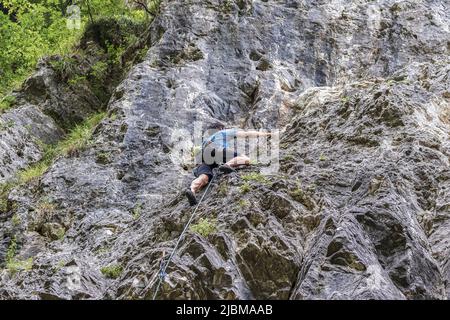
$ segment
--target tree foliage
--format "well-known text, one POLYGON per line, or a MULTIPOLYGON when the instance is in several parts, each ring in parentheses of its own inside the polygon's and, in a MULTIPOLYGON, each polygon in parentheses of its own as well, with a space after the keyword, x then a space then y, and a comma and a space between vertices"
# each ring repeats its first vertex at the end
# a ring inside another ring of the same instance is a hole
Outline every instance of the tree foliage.
POLYGON ((144 10, 137 7, 130 8, 125 0, 4 0, 0 0, 0 98, 19 85, 33 70, 39 58, 47 55, 68 53, 80 38, 86 25, 99 17, 125 16, 131 19, 141 21, 146 18, 144 10), (70 11, 69 6, 77 5, 80 13, 81 29, 69 28, 67 23, 74 11, 70 11))

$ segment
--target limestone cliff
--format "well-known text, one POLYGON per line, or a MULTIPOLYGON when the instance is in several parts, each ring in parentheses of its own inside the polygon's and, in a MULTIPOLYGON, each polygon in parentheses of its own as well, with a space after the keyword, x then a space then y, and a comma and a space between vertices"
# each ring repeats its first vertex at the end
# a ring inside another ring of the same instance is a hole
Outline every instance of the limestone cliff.
MULTIPOLYGON (((430 0, 407 1, 391 0, 175 0, 162 2, 160 13, 143 36, 150 49, 141 63, 135 65, 115 90, 107 106, 108 115, 96 128, 89 148, 80 153, 61 157, 37 180, 13 189, 0 216, 0 266, 4 261, 13 237, 17 243, 17 257, 34 260, 31 270, 12 273, 5 269, 0 274, 0 298, 141 299, 152 297, 163 252, 169 253, 192 211, 181 192, 193 176, 187 167, 172 161, 173 133, 178 129, 193 130, 193 123, 213 118, 244 128, 280 129, 280 170, 251 180, 263 167, 254 166, 217 179, 198 211, 198 218, 216 219, 215 231, 206 236, 189 231, 168 269, 168 275, 157 298, 166 299, 446 299, 450 294, 450 138, 450 9, 448 1, 430 0), (100 270, 106 266, 117 266, 115 277, 107 277, 100 270), (52 237, 52 228, 63 228, 64 237, 52 237)), ((81 115, 98 106, 90 94, 58 100, 58 83, 52 83, 51 71, 42 67, 32 79, 28 93, 48 103, 26 102, 0 116, 0 179, 5 181, 17 171, 40 159, 41 151, 33 138, 55 141, 60 134, 59 122, 42 105, 58 110, 74 110, 81 115), (11 118, 21 125, 12 128, 5 126, 11 118)), ((59 113, 63 120, 71 113, 59 113)))

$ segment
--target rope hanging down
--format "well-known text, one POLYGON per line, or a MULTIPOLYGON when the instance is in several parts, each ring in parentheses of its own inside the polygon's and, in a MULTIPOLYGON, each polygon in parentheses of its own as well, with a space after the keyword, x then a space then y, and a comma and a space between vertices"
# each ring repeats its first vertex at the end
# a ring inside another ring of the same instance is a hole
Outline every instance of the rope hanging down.
POLYGON ((198 208, 199 207, 213 182, 216 177, 217 173, 213 175, 213 177, 209 183, 207 188, 203 194, 199 202, 193 212, 190 218, 185 226, 176 243, 175 246, 166 263, 162 265, 159 271, 159 279, 157 287, 153 296, 153 300, 156 300, 157 295, 159 291, 161 285, 166 275, 166 270, 174 255, 184 235, 188 229, 193 219, 198 208))

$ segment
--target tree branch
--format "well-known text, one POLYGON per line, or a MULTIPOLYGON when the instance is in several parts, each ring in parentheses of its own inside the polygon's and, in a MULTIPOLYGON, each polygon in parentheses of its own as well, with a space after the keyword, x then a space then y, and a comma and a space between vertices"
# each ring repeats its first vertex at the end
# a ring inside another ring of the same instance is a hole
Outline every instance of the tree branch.
POLYGON ((149 9, 147 5, 146 1, 137 0, 133 0, 133 4, 134 3, 142 7, 148 14, 153 15, 153 14, 149 9))

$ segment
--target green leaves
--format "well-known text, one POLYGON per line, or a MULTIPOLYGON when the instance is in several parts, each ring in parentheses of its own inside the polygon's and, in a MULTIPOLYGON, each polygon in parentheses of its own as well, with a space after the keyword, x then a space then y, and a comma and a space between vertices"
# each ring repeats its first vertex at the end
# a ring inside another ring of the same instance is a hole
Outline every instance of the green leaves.
MULTIPOLYGON (((64 54, 72 50, 73 45, 77 43, 83 32, 85 26, 89 19, 87 0, 77 1, 80 8, 81 29, 67 29, 67 9, 69 2, 57 0, 37 0, 33 1, 23 0, 2 0, 2 4, 8 11, 8 15, 0 11, 0 98, 16 87, 32 72, 38 60, 45 55, 64 54)), ((99 17, 124 16, 136 20, 144 21, 145 17, 142 10, 129 9, 123 0, 89 0, 91 13, 95 19, 99 17)))
POLYGON ((121 265, 117 264, 111 264, 113 265, 106 266, 101 268, 100 270, 103 275, 108 278, 112 279, 116 279, 121 275, 123 271, 123 267, 121 265))
POLYGON ((26 76, 31 73, 36 64, 37 60, 44 55, 59 53, 62 44, 73 42, 73 37, 69 30, 65 28, 65 23, 61 14, 56 13, 41 5, 37 4, 22 6, 19 4, 13 8, 17 8, 17 22, 12 21, 4 14, 0 12, 0 46, 2 49, 0 52, 0 95, 5 94, 19 82, 23 81, 26 76))
POLYGON ((213 233, 217 232, 217 221, 218 220, 214 219, 209 220, 208 218, 200 218, 197 224, 195 224, 190 227, 190 231, 201 235, 204 237, 206 237, 213 233))

